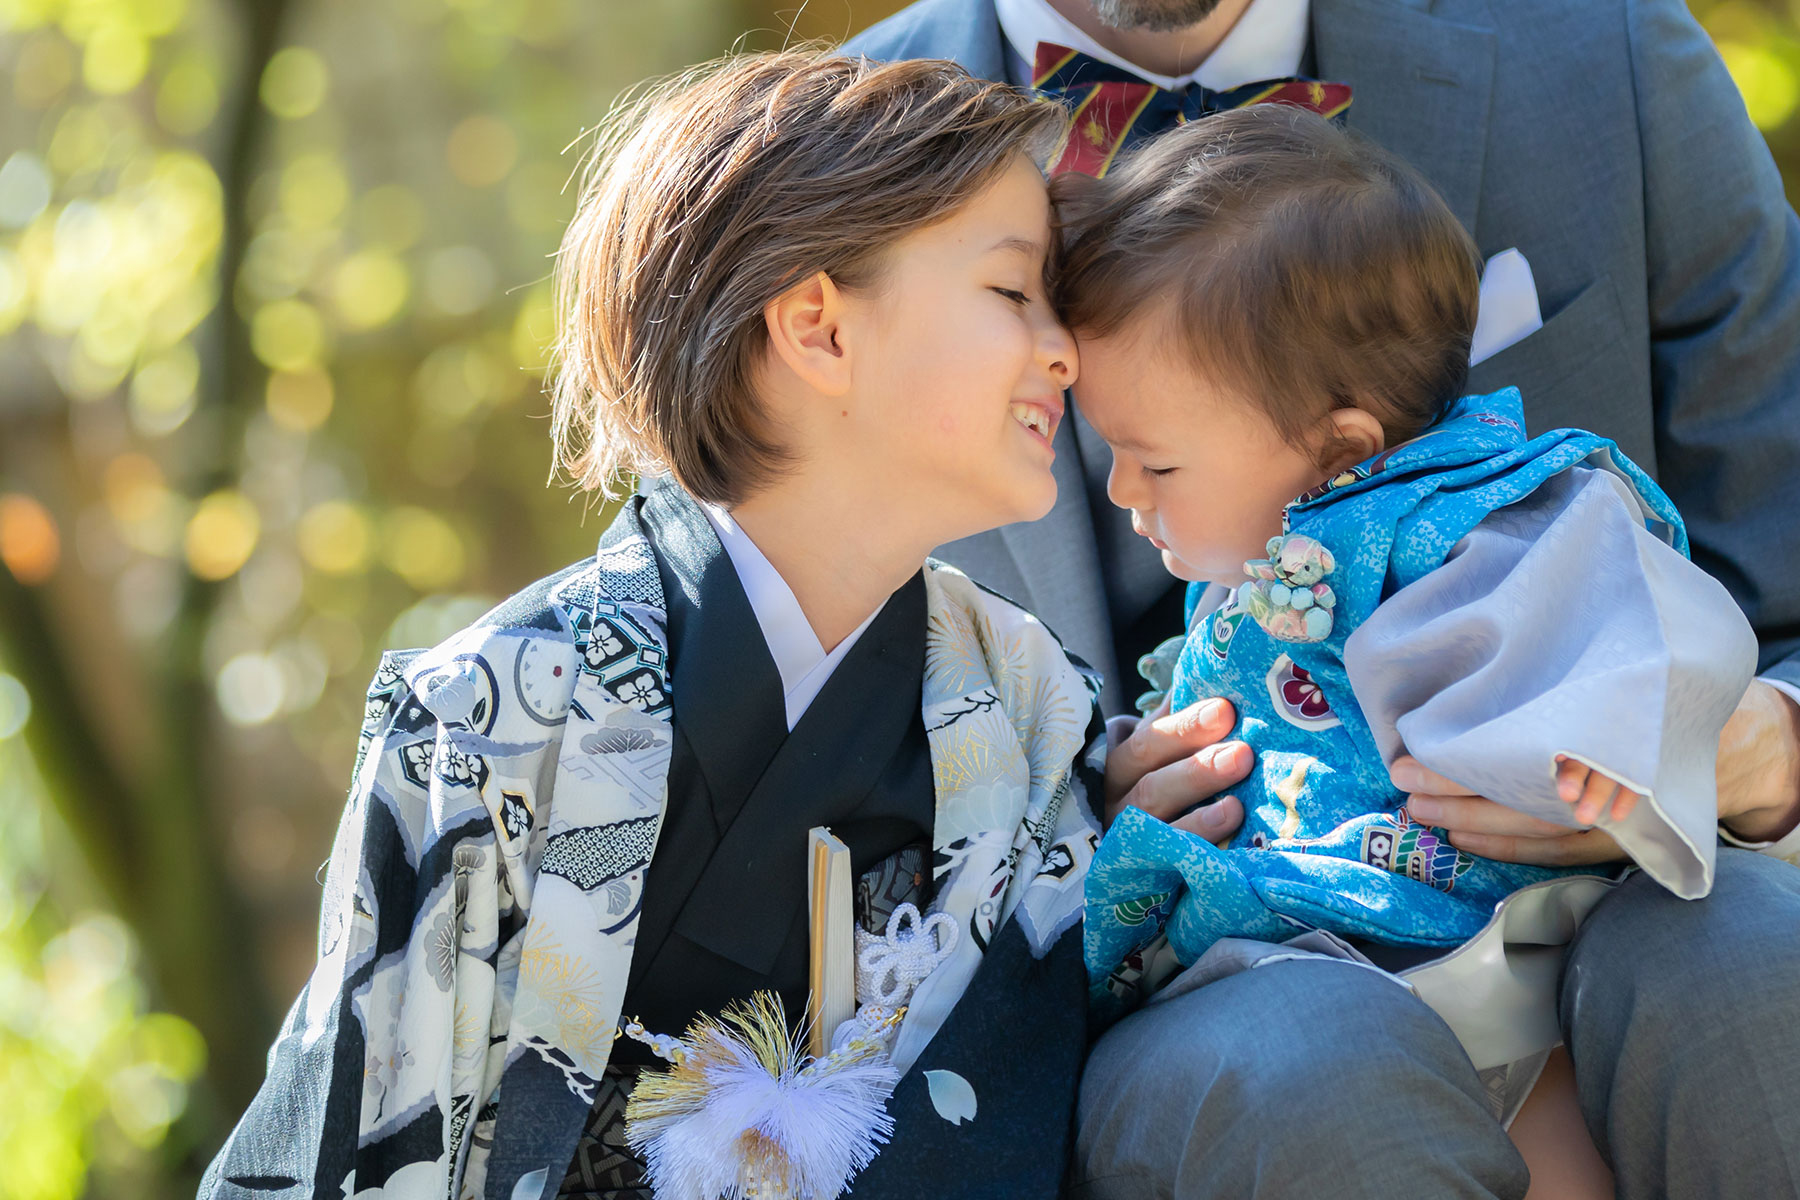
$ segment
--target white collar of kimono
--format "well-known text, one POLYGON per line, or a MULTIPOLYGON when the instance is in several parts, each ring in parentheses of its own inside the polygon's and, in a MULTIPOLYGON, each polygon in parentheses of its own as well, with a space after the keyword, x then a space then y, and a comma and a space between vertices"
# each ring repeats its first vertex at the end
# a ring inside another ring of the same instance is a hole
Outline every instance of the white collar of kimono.
POLYGON ((1059 44, 1130 71, 1163 88, 1177 91, 1195 82, 1217 91, 1258 81, 1297 74, 1305 52, 1310 26, 1310 0, 1253 0, 1220 44, 1195 71, 1176 77, 1154 74, 1106 49, 1053 8, 1047 0, 996 0, 995 7, 1001 29, 1015 57, 1026 65, 1022 78, 1029 80, 1038 42, 1059 44))
POLYGON ((879 606, 829 653, 825 650, 788 584, 726 509, 704 502, 700 506, 719 539, 741 583, 781 677, 784 693, 787 725, 790 732, 849 651, 885 605, 879 606))

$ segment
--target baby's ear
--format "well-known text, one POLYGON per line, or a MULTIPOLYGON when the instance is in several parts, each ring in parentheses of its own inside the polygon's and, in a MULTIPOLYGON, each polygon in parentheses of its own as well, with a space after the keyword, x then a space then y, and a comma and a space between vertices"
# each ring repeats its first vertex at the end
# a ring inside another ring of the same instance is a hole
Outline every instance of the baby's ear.
POLYGON ((1378 418, 1365 409, 1354 407, 1333 409, 1327 416, 1326 462, 1322 465, 1331 474, 1381 453, 1385 448, 1385 432, 1378 418))

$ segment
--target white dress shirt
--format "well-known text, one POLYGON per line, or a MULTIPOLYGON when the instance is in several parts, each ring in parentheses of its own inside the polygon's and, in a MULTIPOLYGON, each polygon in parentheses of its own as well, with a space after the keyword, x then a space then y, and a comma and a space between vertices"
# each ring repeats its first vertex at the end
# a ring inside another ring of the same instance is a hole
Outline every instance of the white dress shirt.
POLYGON ((723 508, 703 502, 700 506, 717 535, 744 590, 781 677, 785 701, 787 726, 790 732, 854 644, 885 605, 885 601, 833 649, 826 652, 788 584, 732 516, 723 508))
POLYGON ((1000 26, 1014 58, 1012 65, 1021 83, 1030 81, 1037 43, 1050 41, 1135 73, 1147 81, 1168 90, 1181 90, 1195 81, 1212 90, 1226 90, 1261 80, 1297 75, 1307 48, 1310 29, 1310 0, 1254 0, 1212 53, 1194 71, 1175 78, 1146 70, 1101 46, 1051 6, 1048 0, 996 0, 995 7, 1000 26))

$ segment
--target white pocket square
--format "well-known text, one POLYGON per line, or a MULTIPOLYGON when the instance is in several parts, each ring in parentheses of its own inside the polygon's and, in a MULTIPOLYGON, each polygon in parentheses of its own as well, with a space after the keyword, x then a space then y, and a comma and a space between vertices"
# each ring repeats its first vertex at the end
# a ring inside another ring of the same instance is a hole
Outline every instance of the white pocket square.
POLYGON ((1475 365, 1524 339, 1543 326, 1532 269, 1522 253, 1515 247, 1496 253, 1485 265, 1480 282, 1478 317, 1471 344, 1470 365, 1475 365))

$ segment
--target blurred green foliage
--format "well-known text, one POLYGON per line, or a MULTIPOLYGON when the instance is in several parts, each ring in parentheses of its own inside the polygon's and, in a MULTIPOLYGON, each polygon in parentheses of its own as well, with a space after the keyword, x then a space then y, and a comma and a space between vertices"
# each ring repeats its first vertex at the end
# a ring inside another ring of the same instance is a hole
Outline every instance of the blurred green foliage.
MULTIPOLYGON (((79 1195, 91 1159, 98 1174, 126 1178, 140 1171, 186 1106, 189 1088, 205 1064, 205 1043, 192 1024, 177 1016, 147 1011, 145 988, 136 970, 134 937, 118 918, 98 911, 66 880, 51 888, 49 863, 70 863, 68 849, 56 847, 21 742, 0 739, 0 1164, 0 1196, 55 1197, 79 1195)), ((22 689, 6 675, 0 698, 0 734, 22 710, 22 689)), ((146 1193, 148 1189, 126 1186, 124 1194, 146 1193)))
MULTIPOLYGON (((590 551, 600 521, 547 480, 549 462, 540 375, 549 331, 548 262, 568 213, 582 134, 624 85, 745 43, 846 35, 900 6, 897 0, 814 3, 796 13, 749 0, 0 0, 0 593, 0 1200, 182 1195, 259 1078, 269 1032, 312 961, 317 861, 325 851, 352 755, 365 677, 382 646, 429 644, 510 590, 590 551)), ((1800 165, 1800 1, 1696 3, 1795 191, 1800 165)))

